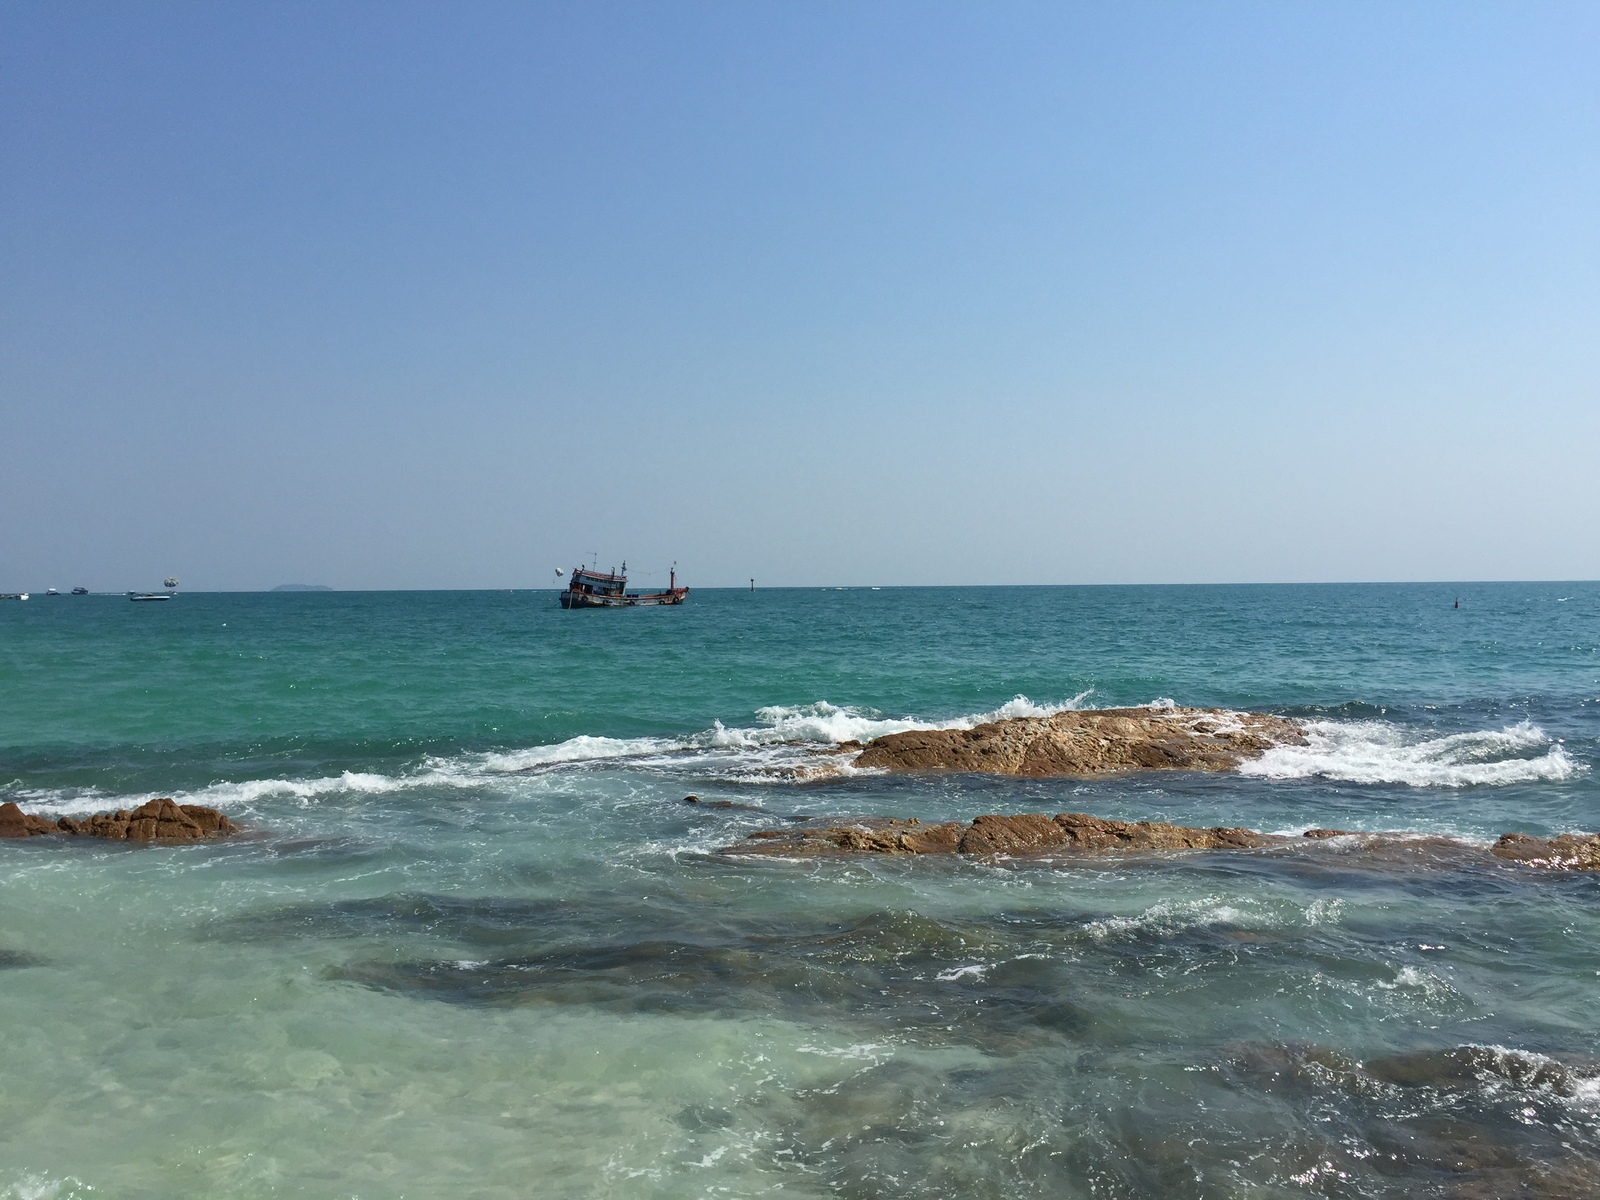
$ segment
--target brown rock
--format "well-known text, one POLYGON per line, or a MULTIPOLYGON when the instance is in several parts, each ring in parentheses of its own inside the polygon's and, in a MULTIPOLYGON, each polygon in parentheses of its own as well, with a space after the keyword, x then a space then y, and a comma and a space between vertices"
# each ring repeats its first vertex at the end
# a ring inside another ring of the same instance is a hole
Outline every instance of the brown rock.
POLYGON ((0 837, 16 837, 40 834, 97 837, 113 840, 169 842, 195 840, 234 833, 238 828, 217 810, 201 805, 177 805, 170 797, 150 800, 133 811, 122 810, 78 819, 63 817, 55 821, 24 813, 13 802, 0 806, 0 837))
POLYGON ((1089 851, 1232 849, 1255 848, 1276 844, 1286 840, 1246 829, 1231 827, 1191 828, 1160 822, 1126 822, 1097 818, 1083 814, 1060 814, 1054 820, 1065 830, 1074 849, 1089 851))
POLYGON ((1023 814, 1014 816, 984 815, 977 817, 962 835, 957 850, 963 854, 1018 854, 1039 853, 1061 845, 1067 841, 1067 833, 1057 821, 1041 814, 1023 814))
MULTIPOLYGON (((1042 857, 1152 851, 1253 849, 1284 846, 1342 836, 1361 837, 1364 863, 1412 869, 1419 864, 1445 865, 1482 857, 1482 848, 1454 839, 1401 834, 1357 834, 1335 829, 1309 829, 1299 839, 1232 827, 1192 828, 1160 822, 1128 822, 1066 812, 1052 817, 1040 814, 982 815, 964 827, 959 821, 925 825, 915 819, 870 818, 825 828, 759 831, 719 852, 727 855, 812 856, 851 854, 955 854, 970 856, 1042 857)), ((1600 834, 1565 834, 1549 840, 1508 832, 1492 847, 1492 855, 1532 867, 1553 870, 1600 870, 1600 834)))
POLYGON ((0 838, 20 838, 54 833, 58 832, 55 823, 45 818, 25 813, 13 801, 0 805, 0 838))
POLYGON ((873 739, 857 756, 855 766, 896 772, 955 771, 1028 776, 1084 776, 1143 770, 1229 770, 1279 744, 1305 745, 1305 735, 1294 721, 1269 715, 1216 709, 1139 708, 1060 712, 1047 717, 1024 717, 989 723, 969 729, 909 731, 873 739))
POLYGON ((813 830, 763 831, 751 834, 744 843, 725 848, 721 853, 742 855, 811 856, 859 853, 880 854, 940 854, 1029 856, 1163 850, 1243 849, 1277 844, 1285 840, 1243 829, 1221 827, 1197 829, 1156 822, 1125 822, 1098 818, 1083 814, 983 815, 964 828, 958 821, 925 826, 917 820, 880 819, 813 830))
POLYGON ((1495 856, 1540 868, 1563 870, 1600 870, 1600 835, 1564 834, 1552 839, 1543 839, 1519 833, 1508 833, 1501 836, 1491 850, 1495 856))
POLYGON ((893 854, 956 853, 964 827, 957 822, 926 825, 916 819, 869 818, 856 823, 818 829, 766 830, 753 832, 736 846, 724 848, 723 853, 780 856, 810 856, 858 853, 893 854))

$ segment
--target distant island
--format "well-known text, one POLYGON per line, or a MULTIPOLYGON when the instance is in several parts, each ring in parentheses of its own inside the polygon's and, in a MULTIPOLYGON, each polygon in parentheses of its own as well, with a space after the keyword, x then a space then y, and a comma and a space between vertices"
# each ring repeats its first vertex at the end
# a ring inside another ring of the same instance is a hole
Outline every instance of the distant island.
POLYGON ((274 587, 271 591, 276 592, 330 592, 335 589, 325 585, 313 585, 297 583, 289 583, 274 587))

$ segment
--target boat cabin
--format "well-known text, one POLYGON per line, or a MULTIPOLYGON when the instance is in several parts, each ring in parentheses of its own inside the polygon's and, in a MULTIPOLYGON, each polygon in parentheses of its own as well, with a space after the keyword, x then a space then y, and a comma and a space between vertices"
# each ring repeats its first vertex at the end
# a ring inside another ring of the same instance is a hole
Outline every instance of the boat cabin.
POLYGON ((621 573, 603 573, 590 569, 579 567, 573 569, 568 591, 583 595, 604 596, 623 596, 627 581, 626 575, 621 573))

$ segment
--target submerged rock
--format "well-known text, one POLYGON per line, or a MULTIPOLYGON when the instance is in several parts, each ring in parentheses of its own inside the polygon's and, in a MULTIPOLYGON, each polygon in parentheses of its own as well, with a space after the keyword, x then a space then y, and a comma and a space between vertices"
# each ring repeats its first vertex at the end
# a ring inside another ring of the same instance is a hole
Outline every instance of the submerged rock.
MULTIPOLYGON (((1126 822, 1077 813, 978 816, 969 825, 956 821, 926 824, 917 819, 871 818, 826 827, 755 831, 740 843, 720 849, 720 855, 808 857, 854 854, 1053 857, 1101 853, 1278 848, 1352 838, 1364 860, 1395 859, 1411 865, 1430 860, 1441 862, 1484 861, 1483 846, 1459 840, 1399 833, 1363 833, 1315 827, 1296 837, 1233 827, 1194 828, 1161 822, 1126 822)), ((1494 857, 1548 870, 1600 870, 1600 835, 1566 834, 1549 840, 1508 832, 1489 850, 1494 857)))
POLYGON ((691 794, 684 797, 682 803, 710 809, 749 811, 755 812, 764 811, 760 806, 756 805, 726 800, 703 800, 695 794, 691 794))
POLYGON ((1575 1200, 1600 1194, 1600 1168, 1585 1137, 1574 1137, 1574 1099, 1592 1090, 1600 1078, 1595 1061, 1574 1055, 1547 1055, 1496 1046, 1465 1045, 1406 1051, 1359 1060, 1330 1047, 1256 1044, 1234 1045, 1217 1065, 1221 1077, 1240 1090, 1272 1097, 1274 1107, 1300 1111, 1331 1133, 1315 1157, 1277 1169, 1276 1175, 1301 1184, 1320 1175, 1345 1185, 1318 1192, 1331 1195, 1429 1195, 1465 1200, 1575 1200))
POLYGON ((1506 833, 1500 837, 1490 852, 1498 857, 1541 868, 1563 870, 1600 870, 1600 834, 1564 834, 1552 839, 1543 839, 1519 833, 1506 833))
POLYGON ((953 771, 1026 776, 1085 776, 1145 770, 1227 771, 1277 745, 1305 745, 1306 737, 1297 723, 1281 717, 1237 711, 1172 707, 1066 711, 1043 717, 1022 717, 982 724, 970 729, 918 730, 885 735, 868 743, 855 760, 855 766, 896 772, 953 771))
POLYGON ((96 837, 112 840, 165 842, 196 840, 235 833, 238 828, 217 810, 202 805, 179 805, 169 798, 152 799, 134 810, 120 810, 79 819, 64 817, 54 820, 23 812, 15 803, 0 804, 0 838, 17 838, 45 835, 96 837))
POLYGON ((1036 855, 1130 851, 1236 849, 1276 845, 1292 839, 1231 827, 1191 828, 1160 822, 1124 822, 1068 812, 1052 817, 1040 814, 978 816, 968 826, 955 821, 924 826, 919 820, 877 819, 819 829, 771 830, 754 832, 742 843, 722 849, 721 853, 742 855, 809 856, 857 853, 899 854, 1036 855))

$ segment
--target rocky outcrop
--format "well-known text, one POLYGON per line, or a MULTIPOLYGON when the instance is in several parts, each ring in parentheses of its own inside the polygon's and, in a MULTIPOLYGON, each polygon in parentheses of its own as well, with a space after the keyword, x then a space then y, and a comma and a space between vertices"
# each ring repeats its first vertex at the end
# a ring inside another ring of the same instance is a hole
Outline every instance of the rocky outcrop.
POLYGON ((0 805, 0 838, 20 838, 37 835, 60 833, 59 829, 54 821, 24 812, 13 801, 0 805))
POLYGON ((980 815, 967 826, 957 821, 926 825, 917 820, 875 819, 818 829, 771 830, 752 833, 745 842, 723 849, 725 855, 814 856, 859 853, 888 854, 937 854, 1031 856, 1037 855, 1139 851, 1236 849, 1263 847, 1292 840, 1233 827, 1193 828, 1158 822, 1128 822, 1098 818, 1084 814, 980 815))
POLYGON ((857 755, 854 766, 899 772, 952 771, 1025 776, 1086 776, 1148 770, 1225 771, 1260 755, 1275 745, 1305 745, 1305 735, 1295 722, 1276 716, 1226 710, 1175 707, 1066 711, 1043 717, 1014 718, 963 729, 906 731, 874 739, 857 755))
POLYGON ((135 810, 123 810, 77 819, 66 817, 53 820, 23 812, 15 803, 0 804, 0 838, 16 838, 45 835, 96 837, 110 840, 144 842, 192 841, 236 833, 238 828, 221 812, 202 805, 179 805, 169 798, 150 800, 135 810))
POLYGON ((1552 839, 1543 839, 1519 833, 1508 833, 1501 836, 1490 851, 1495 856, 1540 868, 1562 870, 1600 870, 1600 835, 1564 834, 1552 839))

